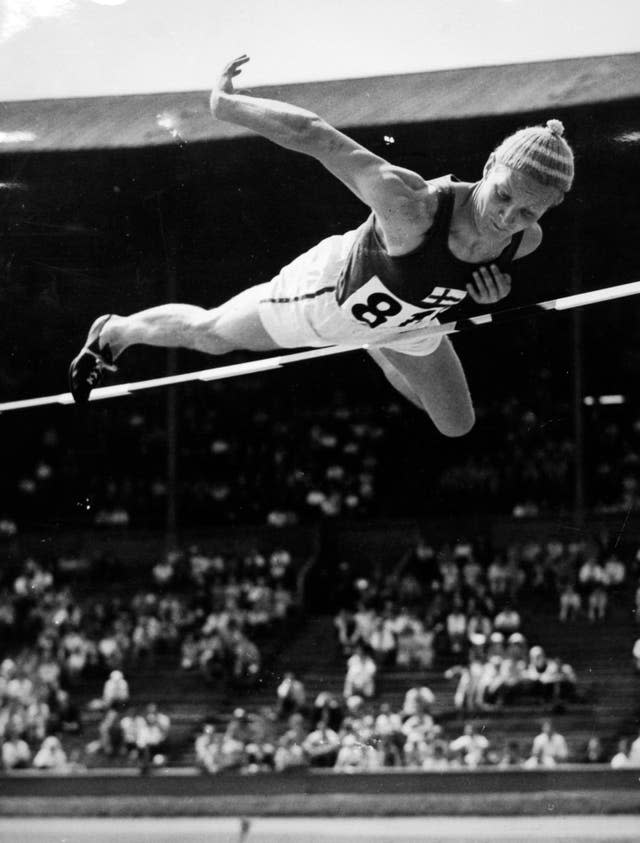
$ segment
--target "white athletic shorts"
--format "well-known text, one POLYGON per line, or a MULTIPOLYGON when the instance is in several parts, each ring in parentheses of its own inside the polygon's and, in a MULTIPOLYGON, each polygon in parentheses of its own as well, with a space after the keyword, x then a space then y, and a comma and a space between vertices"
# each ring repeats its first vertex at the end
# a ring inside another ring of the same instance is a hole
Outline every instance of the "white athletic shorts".
POLYGON ((424 356, 433 353, 441 342, 442 335, 431 336, 424 328, 438 324, 436 317, 416 321, 416 328, 399 328, 416 314, 424 313, 424 309, 405 302, 390 292, 376 276, 354 293, 340 306, 337 301, 336 288, 344 264, 357 234, 356 230, 327 238, 283 268, 277 276, 262 286, 264 291, 259 303, 259 314, 264 327, 275 342, 284 348, 317 347, 340 345, 358 347, 368 345, 393 349, 409 355, 424 356), (365 317, 358 319, 351 313, 355 305, 365 317), (370 322, 382 323, 374 327, 365 320, 371 314, 370 322), (372 294, 376 309, 371 309, 372 294))

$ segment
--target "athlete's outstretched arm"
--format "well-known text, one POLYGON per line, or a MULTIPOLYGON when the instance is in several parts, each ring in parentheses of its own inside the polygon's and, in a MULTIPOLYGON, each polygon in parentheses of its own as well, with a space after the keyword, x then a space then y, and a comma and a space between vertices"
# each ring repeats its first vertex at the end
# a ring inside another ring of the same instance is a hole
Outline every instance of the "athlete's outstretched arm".
POLYGON ((410 246, 413 237, 423 235, 436 201, 424 179, 417 173, 393 165, 348 137, 313 112, 279 101, 242 95, 234 91, 233 81, 248 60, 246 55, 228 63, 211 95, 210 106, 214 117, 252 130, 285 148, 315 157, 374 211, 389 241, 388 246, 402 250, 410 246))

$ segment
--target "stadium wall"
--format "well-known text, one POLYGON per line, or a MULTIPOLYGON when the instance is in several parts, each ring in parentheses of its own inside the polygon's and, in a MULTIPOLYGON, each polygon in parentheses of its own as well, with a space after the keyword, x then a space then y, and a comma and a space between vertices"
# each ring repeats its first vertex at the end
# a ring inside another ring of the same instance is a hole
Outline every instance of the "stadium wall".
POLYGON ((605 766, 567 765, 561 769, 504 771, 488 770, 431 773, 396 771, 347 775, 323 771, 279 775, 273 774, 205 776, 190 768, 142 776, 134 770, 113 772, 91 771, 78 774, 53 776, 27 771, 0 777, 0 816, 55 815, 118 816, 227 815, 332 815, 336 816, 449 815, 481 814, 490 815, 596 813, 640 813, 640 793, 637 770, 613 770, 605 766))

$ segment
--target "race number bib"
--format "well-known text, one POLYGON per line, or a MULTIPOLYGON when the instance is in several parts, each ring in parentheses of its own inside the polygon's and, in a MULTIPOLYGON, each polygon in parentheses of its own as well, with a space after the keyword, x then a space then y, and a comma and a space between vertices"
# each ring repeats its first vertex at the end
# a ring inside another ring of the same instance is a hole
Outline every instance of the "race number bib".
POLYGON ((343 305, 357 321, 373 329, 380 327, 410 330, 432 321, 441 313, 464 299, 467 295, 465 291, 449 288, 437 287, 418 305, 411 304, 398 298, 387 289, 377 276, 373 276, 366 284, 356 290, 343 305))

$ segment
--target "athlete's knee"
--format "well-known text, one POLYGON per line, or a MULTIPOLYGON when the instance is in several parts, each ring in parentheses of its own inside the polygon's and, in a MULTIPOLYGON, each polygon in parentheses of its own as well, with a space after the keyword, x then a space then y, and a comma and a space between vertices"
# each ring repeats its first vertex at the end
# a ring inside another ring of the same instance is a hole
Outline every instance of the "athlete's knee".
POLYGON ((467 408, 463 411, 444 418, 434 418, 433 420, 436 427, 440 433, 449 438, 459 438, 468 434, 473 428, 475 424, 475 413, 473 408, 467 408))

